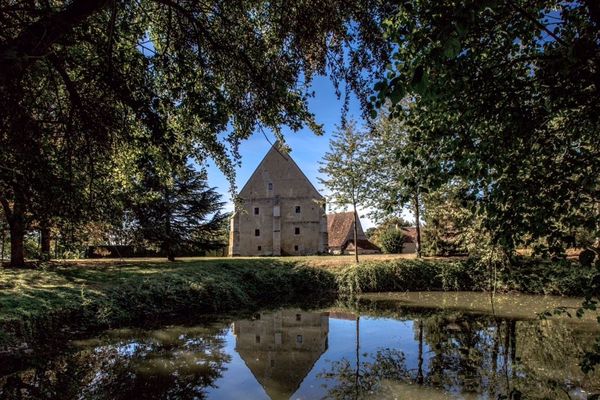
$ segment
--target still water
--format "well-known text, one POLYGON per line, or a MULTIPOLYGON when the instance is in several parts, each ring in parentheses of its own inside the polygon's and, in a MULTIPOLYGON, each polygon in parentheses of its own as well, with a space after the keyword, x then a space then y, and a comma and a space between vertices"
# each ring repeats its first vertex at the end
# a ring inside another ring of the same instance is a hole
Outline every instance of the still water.
POLYGON ((148 330, 113 330, 91 339, 71 342, 60 354, 34 362, 26 369, 0 378, 0 399, 33 398, 76 399, 318 399, 325 398, 348 399, 366 398, 381 399, 553 399, 586 398, 588 394, 600 391, 600 374, 583 375, 578 365, 582 350, 589 349, 599 331, 593 315, 580 320, 564 318, 548 320, 537 320, 536 313, 558 306, 577 306, 577 299, 516 295, 496 296, 492 302, 489 295, 478 293, 404 293, 364 296, 354 303, 315 310, 283 309, 260 312, 248 319, 211 321, 194 326, 171 326, 148 330))

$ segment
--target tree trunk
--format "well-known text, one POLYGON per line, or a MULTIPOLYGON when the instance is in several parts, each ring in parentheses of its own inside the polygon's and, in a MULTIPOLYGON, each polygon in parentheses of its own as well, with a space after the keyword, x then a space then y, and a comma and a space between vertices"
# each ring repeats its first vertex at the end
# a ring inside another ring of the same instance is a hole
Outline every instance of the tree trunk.
POLYGON ((165 227, 166 239, 164 244, 166 248, 166 253, 168 261, 175 262, 175 255, 173 249, 173 245, 171 223, 171 210, 170 195, 169 191, 165 186, 164 191, 164 197, 166 206, 165 223, 165 227))
POLYGON ((40 233, 41 238, 40 240, 41 248, 40 253, 43 260, 51 260, 51 253, 50 249, 51 245, 50 228, 44 223, 41 228, 40 233))
POLYGON ((419 319, 419 326, 418 324, 419 329, 418 340, 419 340, 418 347, 418 362, 417 379, 417 383, 420 385, 424 384, 423 365, 423 321, 419 319))
POLYGON ((359 261, 358 250, 358 245, 357 241, 358 237, 358 227, 357 225, 358 221, 358 217, 356 209, 356 207, 353 203, 354 215, 354 227, 353 231, 354 239, 355 257, 355 261, 358 265, 359 261))
POLYGON ((4 223, 3 221, 0 225, 1 232, 0 234, 1 238, 0 247, 0 267, 4 259, 5 247, 5 228, 4 223))
POLYGON ((167 257, 168 261, 172 261, 171 262, 175 261, 175 256, 172 250, 171 251, 171 246, 169 246, 167 257))
POLYGON ((2 206, 9 228, 11 249, 10 262, 9 266, 13 268, 21 268, 25 266, 24 247, 24 240, 26 224, 25 217, 25 198, 22 193, 16 188, 13 189, 15 194, 12 208, 7 198, 0 197, 0 203, 2 206))
POLYGON ((360 316, 357 316, 356 321, 356 362, 355 385, 355 398, 357 399, 359 398, 360 370, 360 316))
POLYGON ((421 253, 421 243, 420 220, 420 207, 419 196, 418 191, 417 191, 414 198, 415 216, 416 238, 416 252, 417 258, 420 258, 422 254, 421 253))
POLYGON ((24 249, 24 245, 25 225, 22 217, 17 217, 13 215, 12 220, 10 224, 10 232, 11 254, 10 267, 15 268, 21 268, 25 266, 24 249))

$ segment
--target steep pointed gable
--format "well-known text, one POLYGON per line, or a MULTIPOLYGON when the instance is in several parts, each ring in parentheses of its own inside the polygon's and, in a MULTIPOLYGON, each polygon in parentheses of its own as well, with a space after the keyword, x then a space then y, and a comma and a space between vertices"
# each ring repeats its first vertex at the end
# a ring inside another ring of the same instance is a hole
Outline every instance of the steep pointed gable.
POLYGON ((289 153, 279 149, 278 143, 272 146, 242 189, 239 194, 242 199, 272 197, 278 196, 283 198, 304 197, 313 197, 316 199, 323 199, 316 189, 292 158, 289 153))
MULTIPOLYGON (((354 212, 343 212, 341 213, 327 214, 328 240, 329 247, 335 248, 344 246, 348 240, 353 240, 353 234, 354 212)), ((367 239, 364 233, 359 218, 358 223, 358 240, 367 239)))
MULTIPOLYGON (((355 247, 353 234, 354 212, 342 212, 344 213, 327 214, 328 238, 328 244, 331 249, 351 250, 353 251, 355 247)), ((381 249, 377 246, 369 241, 362 228, 360 220, 358 218, 357 231, 357 244, 359 249, 379 252, 381 249)))

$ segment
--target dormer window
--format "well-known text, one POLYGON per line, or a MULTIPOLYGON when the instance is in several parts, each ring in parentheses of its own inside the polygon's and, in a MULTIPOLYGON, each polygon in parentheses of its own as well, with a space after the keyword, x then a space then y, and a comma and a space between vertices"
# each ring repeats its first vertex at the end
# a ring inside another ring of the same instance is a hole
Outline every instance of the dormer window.
POLYGON ((268 190, 273 190, 273 185, 270 181, 268 184, 268 190))

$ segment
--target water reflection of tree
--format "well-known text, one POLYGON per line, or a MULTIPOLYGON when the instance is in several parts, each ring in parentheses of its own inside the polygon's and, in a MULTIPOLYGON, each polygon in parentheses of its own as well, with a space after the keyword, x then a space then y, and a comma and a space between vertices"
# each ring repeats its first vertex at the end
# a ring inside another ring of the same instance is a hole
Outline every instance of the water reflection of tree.
POLYGON ((174 328, 155 332, 143 338, 129 339, 125 338, 105 344, 98 345, 44 362, 33 368, 6 378, 0 382, 0 399, 39 398, 92 398, 97 399, 174 398, 183 399, 192 398, 201 399, 206 397, 206 388, 212 385, 221 376, 230 357, 224 352, 223 331, 214 329, 174 328))
MULTIPOLYGON (((343 399, 357 399, 362 397, 366 394, 380 393, 383 388, 381 384, 384 380, 399 381, 409 381, 422 379, 422 362, 420 362, 418 372, 410 371, 406 368, 405 354, 401 351, 394 349, 380 349, 373 355, 364 354, 365 360, 361 360, 360 345, 360 316, 356 320, 355 350, 355 359, 351 361, 347 359, 338 360, 332 362, 329 370, 317 375, 321 379, 333 381, 334 385, 328 389, 326 398, 343 399)), ((422 352, 418 356, 422 359, 422 352)), ((422 350, 422 341, 420 348, 422 350)))
POLYGON ((516 369, 516 346, 515 321, 481 317, 466 316, 458 314, 450 316, 436 316, 428 318, 425 323, 426 335, 426 340, 432 352, 430 360, 430 370, 426 382, 432 386, 441 387, 447 390, 465 393, 488 393, 493 399, 498 395, 511 397, 518 394, 512 383, 516 369))
POLYGON ((586 339, 572 327, 555 321, 519 321, 488 316, 467 315, 455 312, 434 314, 418 319, 412 316, 417 357, 416 368, 408 368, 405 356, 400 348, 381 348, 373 354, 360 354, 362 360, 357 363, 358 359, 334 361, 320 377, 332 383, 326 398, 356 399, 372 395, 376 398, 391 394, 397 397, 401 394, 385 391, 402 390, 402 385, 389 385, 390 381, 402 384, 420 385, 449 392, 468 394, 493 399, 527 399, 569 398, 573 388, 579 387, 590 390, 600 386, 599 375, 584 377, 578 366, 578 349, 594 338, 592 334, 586 339))

